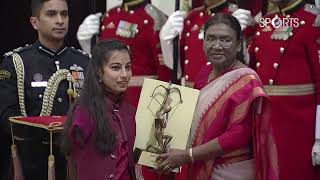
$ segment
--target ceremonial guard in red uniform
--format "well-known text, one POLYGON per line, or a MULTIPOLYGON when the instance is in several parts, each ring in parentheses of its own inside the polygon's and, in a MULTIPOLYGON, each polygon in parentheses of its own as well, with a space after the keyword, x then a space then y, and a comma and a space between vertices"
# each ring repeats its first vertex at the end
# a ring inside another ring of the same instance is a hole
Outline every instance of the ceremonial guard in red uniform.
POLYGON ((270 97, 271 103, 271 114, 268 121, 263 123, 269 128, 257 133, 261 138, 268 138, 268 140, 263 142, 256 142, 258 148, 266 153, 256 157, 257 165, 259 179, 288 179, 293 180, 310 179, 314 180, 320 178, 320 169, 313 166, 320 165, 320 92, 320 30, 318 21, 315 14, 320 12, 315 5, 305 4, 303 0, 293 0, 289 1, 277 1, 280 8, 279 12, 268 15, 261 19, 256 33, 249 48, 250 56, 250 64, 256 71, 260 77, 266 91, 270 97), (267 131, 267 135, 263 137, 259 135, 267 131), (271 164, 266 163, 268 158, 271 164))
POLYGON ((181 51, 180 57, 183 67, 185 83, 187 86, 192 87, 196 76, 199 70, 202 66, 206 65, 207 61, 204 54, 203 49, 203 26, 210 16, 217 12, 233 13, 237 9, 237 5, 228 3, 226 0, 221 1, 221 2, 211 6, 206 5, 195 9, 191 11, 187 18, 185 19, 184 28, 181 35, 180 48, 180 53, 181 51))
POLYGON ((121 7, 115 7, 103 15, 101 28, 100 25, 99 14, 93 14, 88 16, 80 26, 77 35, 80 45, 86 52, 90 52, 90 40, 94 34, 98 32, 98 28, 100 27, 100 33, 99 40, 110 39, 116 39, 120 40, 129 46, 132 53, 132 62, 133 60, 132 68, 133 76, 131 79, 127 94, 128 99, 133 105, 137 106, 141 89, 143 78, 148 78, 157 79, 165 81, 169 81, 171 77, 171 71, 163 64, 163 60, 161 52, 161 48, 159 40, 159 31, 167 19, 164 13, 159 10, 154 6, 150 4, 145 0, 124 0, 121 7))
POLYGON ((249 15, 251 17, 250 11, 242 9, 238 9, 238 5, 230 3, 225 0, 216 1, 212 0, 208 0, 204 2, 204 6, 199 7, 192 10, 184 20, 185 12, 181 11, 177 11, 170 16, 167 22, 163 27, 160 33, 161 47, 164 53, 163 53, 165 64, 170 67, 172 67, 173 61, 172 53, 173 49, 172 44, 172 39, 180 33, 181 33, 180 48, 180 60, 182 72, 181 84, 189 87, 193 87, 195 78, 202 66, 206 65, 207 62, 203 50, 203 27, 208 18, 218 12, 232 13, 239 21, 242 27, 245 28, 248 24, 249 15))

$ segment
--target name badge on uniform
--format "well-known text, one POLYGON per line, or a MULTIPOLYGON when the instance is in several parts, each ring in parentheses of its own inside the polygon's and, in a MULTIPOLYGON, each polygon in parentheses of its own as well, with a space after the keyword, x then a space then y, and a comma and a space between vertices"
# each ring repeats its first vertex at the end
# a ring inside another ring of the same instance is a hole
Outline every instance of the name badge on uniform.
POLYGON ((31 82, 31 87, 47 87, 47 83, 49 82, 45 81, 33 81, 35 82, 31 82))
POLYGON ((74 85, 76 89, 82 89, 84 80, 84 75, 83 71, 84 69, 82 67, 75 64, 74 65, 70 67, 71 74, 74 80, 74 85))
POLYGON ((136 24, 121 20, 120 21, 117 28, 116 33, 118 35, 125 38, 134 38, 136 34, 138 31, 137 29, 138 25, 136 24))

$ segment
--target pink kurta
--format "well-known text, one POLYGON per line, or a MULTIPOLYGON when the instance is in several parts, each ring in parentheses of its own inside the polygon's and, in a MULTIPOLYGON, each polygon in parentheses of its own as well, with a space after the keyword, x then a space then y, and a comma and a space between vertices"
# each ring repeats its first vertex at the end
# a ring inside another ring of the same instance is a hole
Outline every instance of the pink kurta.
POLYGON ((107 118, 113 130, 116 134, 116 145, 113 152, 109 154, 104 154, 97 150, 95 143, 95 123, 86 109, 80 106, 76 106, 74 113, 74 120, 70 132, 73 144, 72 149, 71 158, 76 165, 77 175, 77 180, 102 179, 107 178, 121 180, 129 180, 133 177, 135 177, 134 171, 133 154, 132 150, 133 148, 135 133, 135 111, 131 106, 126 103, 114 98, 106 97, 107 106, 106 106, 107 118), (76 134, 80 131, 83 138, 83 140, 79 141, 76 134))

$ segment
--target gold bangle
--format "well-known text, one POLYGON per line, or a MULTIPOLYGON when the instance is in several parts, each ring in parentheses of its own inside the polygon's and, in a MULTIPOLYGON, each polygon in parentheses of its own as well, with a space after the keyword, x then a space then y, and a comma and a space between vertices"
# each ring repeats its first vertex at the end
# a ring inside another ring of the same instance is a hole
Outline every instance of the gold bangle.
POLYGON ((189 156, 192 163, 194 162, 193 156, 193 152, 191 147, 189 150, 189 156))

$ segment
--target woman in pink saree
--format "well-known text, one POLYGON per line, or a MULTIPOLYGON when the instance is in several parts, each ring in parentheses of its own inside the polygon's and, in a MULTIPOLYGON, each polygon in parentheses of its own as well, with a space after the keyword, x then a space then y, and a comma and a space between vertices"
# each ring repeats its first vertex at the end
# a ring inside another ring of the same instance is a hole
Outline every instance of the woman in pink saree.
MULTIPOLYGON (((200 94, 197 104, 193 120, 189 141, 190 148, 184 151, 171 149, 168 153, 159 156, 157 160, 162 161, 158 167, 159 173, 169 173, 172 169, 185 164, 189 164, 188 175, 189 179, 195 179, 204 180, 211 179, 218 180, 222 179, 243 180, 250 180, 256 178, 255 162, 253 156, 253 125, 256 117, 261 116, 260 109, 263 98, 266 96, 258 76, 254 71, 247 67, 240 60, 238 55, 241 50, 241 28, 238 21, 232 15, 222 14, 217 14, 208 20, 204 28, 204 50, 208 60, 213 65, 210 68, 206 67, 201 72, 195 85, 202 88, 200 94)), ((187 170, 184 167, 182 171, 187 170)))

